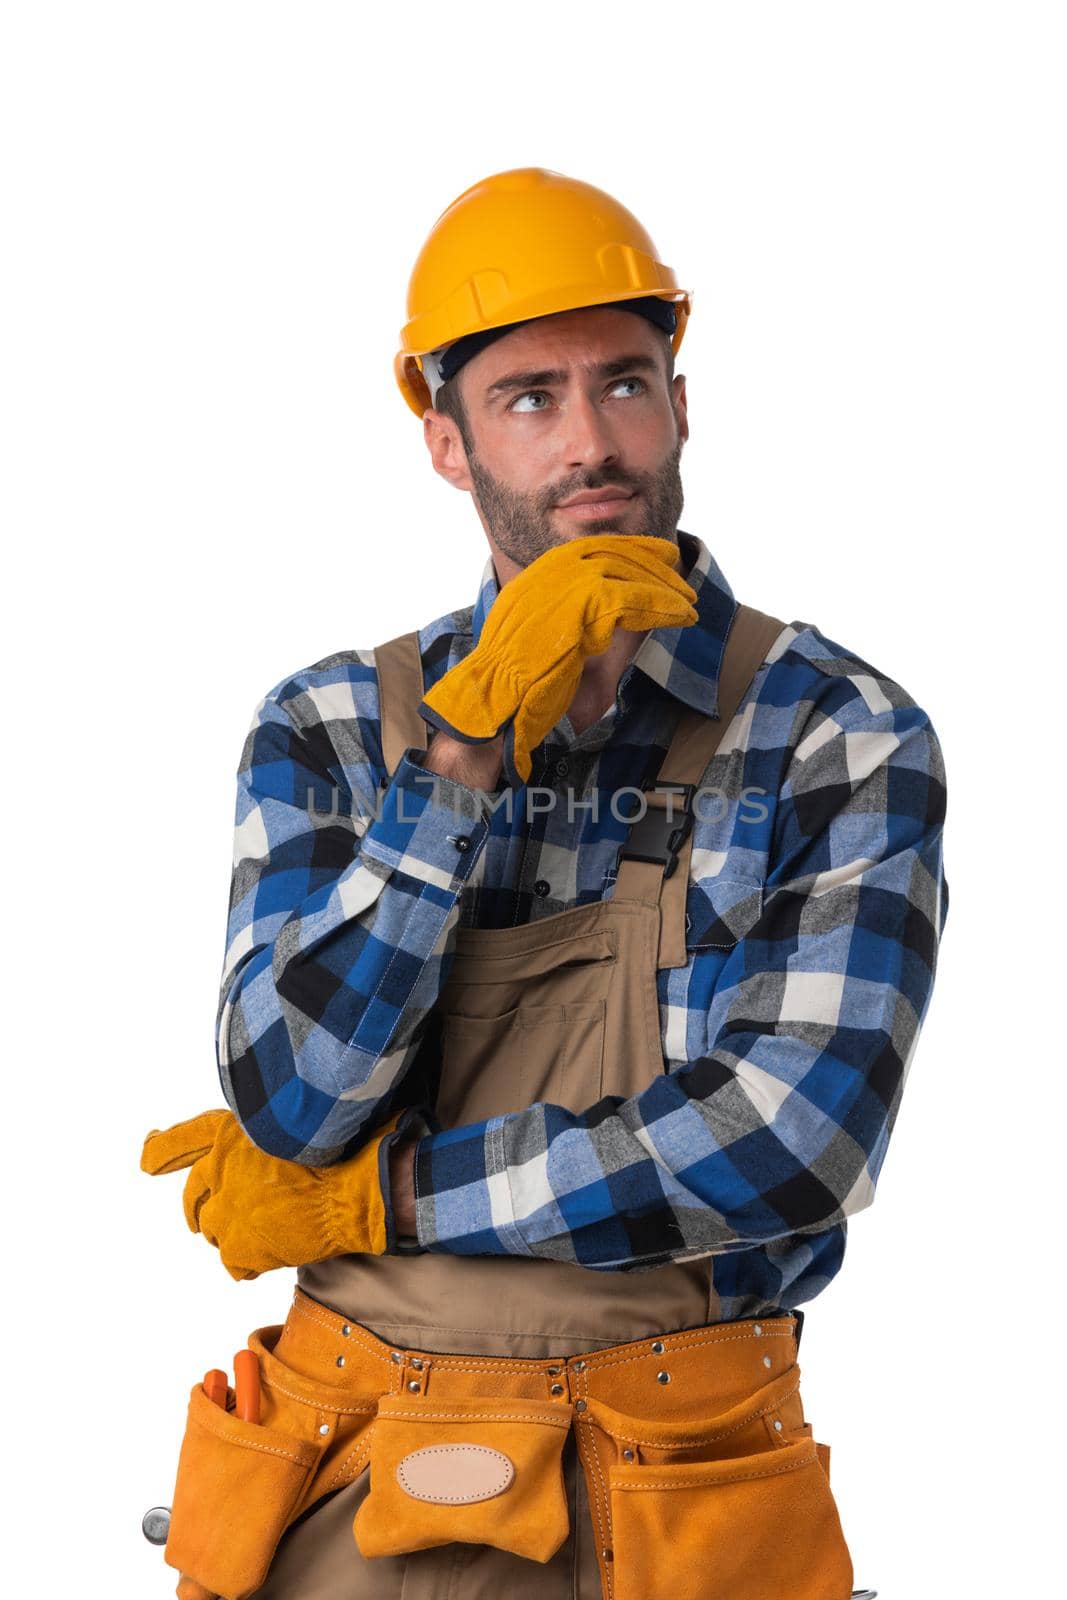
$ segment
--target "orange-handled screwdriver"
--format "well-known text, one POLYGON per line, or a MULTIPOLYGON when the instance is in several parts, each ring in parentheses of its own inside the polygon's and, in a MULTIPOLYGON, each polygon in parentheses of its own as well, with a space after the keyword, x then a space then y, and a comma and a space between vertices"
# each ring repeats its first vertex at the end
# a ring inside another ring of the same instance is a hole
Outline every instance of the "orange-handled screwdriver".
POLYGON ((228 1381, 226 1373, 219 1369, 212 1369, 205 1375, 203 1387, 210 1401, 225 1410, 227 1402, 228 1381))
POLYGON ((258 1357, 252 1350, 246 1348, 236 1353, 234 1359, 236 1410, 237 1417, 247 1422, 258 1423, 260 1418, 261 1400, 260 1373, 258 1357))

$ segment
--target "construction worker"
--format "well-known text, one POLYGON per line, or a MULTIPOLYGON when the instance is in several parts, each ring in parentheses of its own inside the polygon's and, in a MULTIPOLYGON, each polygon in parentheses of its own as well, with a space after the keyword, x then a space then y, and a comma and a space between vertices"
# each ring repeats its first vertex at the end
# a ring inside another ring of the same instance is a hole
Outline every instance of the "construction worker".
POLYGON ((674 368, 692 303, 636 218, 608 193, 558 173, 534 167, 495 174, 460 194, 432 228, 412 274, 395 375, 439 475, 472 498, 491 552, 471 603, 378 646, 335 653, 275 684, 257 706, 240 761, 227 951, 217 1018, 218 1065, 227 1107, 147 1138, 146 1171, 188 1170, 185 1212, 236 1278, 295 1265, 298 1282, 286 1323, 253 1332, 232 1389, 221 1371, 193 1384, 166 1551, 185 1600, 508 1596, 541 1600, 849 1600, 854 1570, 830 1485, 830 1451, 803 1412, 797 1355, 803 1311, 841 1268, 848 1218, 871 1203, 931 990, 948 893, 942 865, 943 762, 931 720, 898 683, 808 622, 785 622, 737 601, 709 545, 679 528, 687 382, 674 368))

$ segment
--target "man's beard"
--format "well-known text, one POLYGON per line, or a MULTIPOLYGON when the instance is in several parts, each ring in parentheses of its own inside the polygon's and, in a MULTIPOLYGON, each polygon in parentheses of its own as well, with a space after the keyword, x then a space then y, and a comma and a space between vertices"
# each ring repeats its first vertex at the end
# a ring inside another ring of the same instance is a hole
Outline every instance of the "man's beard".
MULTIPOLYGON (((645 519, 637 532, 676 541, 676 532, 684 502, 679 466, 683 442, 680 438, 657 472, 625 475, 609 470, 587 474, 582 481, 531 494, 516 492, 490 474, 481 464, 474 452, 468 452, 468 465, 473 482, 475 498, 494 540, 503 552, 523 569, 543 553, 565 542, 552 523, 552 513, 558 502, 588 490, 616 487, 644 496, 645 519)), ((601 518, 587 519, 575 525, 582 535, 619 532, 618 520, 609 513, 601 518)))

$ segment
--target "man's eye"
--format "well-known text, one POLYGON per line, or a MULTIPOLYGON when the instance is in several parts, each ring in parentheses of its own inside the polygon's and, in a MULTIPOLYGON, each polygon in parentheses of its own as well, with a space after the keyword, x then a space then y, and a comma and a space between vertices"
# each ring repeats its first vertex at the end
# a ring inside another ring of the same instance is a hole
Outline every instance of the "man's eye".
MULTIPOLYGON (((534 390, 526 392, 515 399, 508 408, 514 411, 523 410, 528 412, 544 409, 543 405, 527 407, 521 403, 530 400, 541 399, 547 401, 549 397, 545 391, 534 390)), ((637 385, 639 393, 645 388, 644 380, 636 376, 618 379, 612 386, 613 391, 625 385, 637 385)))
MULTIPOLYGON (((548 399, 544 391, 529 391, 517 397, 512 403, 509 409, 516 410, 520 408, 520 402, 528 399, 539 398, 548 399)), ((532 409, 542 409, 539 406, 532 409)))

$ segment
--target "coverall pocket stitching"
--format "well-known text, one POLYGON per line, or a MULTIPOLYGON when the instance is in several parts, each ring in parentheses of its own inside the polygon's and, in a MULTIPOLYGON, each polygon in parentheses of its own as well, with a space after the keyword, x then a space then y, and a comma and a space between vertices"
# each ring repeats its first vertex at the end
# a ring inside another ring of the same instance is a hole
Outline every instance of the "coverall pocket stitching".
MULTIPOLYGON (((568 966, 595 967, 614 963, 618 956, 618 936, 611 929, 597 929, 523 948, 520 952, 479 950, 476 956, 459 949, 455 955, 452 969, 458 981, 478 987, 509 981, 506 975, 501 975, 502 969, 519 964, 526 968, 532 956, 574 948, 579 952, 593 940, 597 941, 595 948, 584 955, 578 954, 573 961, 558 963, 539 976, 547 976, 568 966), (489 976, 465 976, 465 963, 476 960, 478 973, 487 972, 489 976)), ((486 933, 500 930, 476 929, 467 931, 486 933)), ((519 924, 524 933, 534 924, 519 924)))
POLYGON ((488 1017, 450 1011, 442 1018, 442 1058, 436 1108, 446 1126, 515 1112, 526 1105, 547 1101, 577 1112, 601 1092, 608 1002, 602 997, 538 1003, 521 1000, 504 1012, 488 1017), (491 1069, 501 1051, 510 1056, 514 1069, 507 1077, 491 1069), (579 1068, 577 1082, 572 1082, 576 1062, 579 1068))

